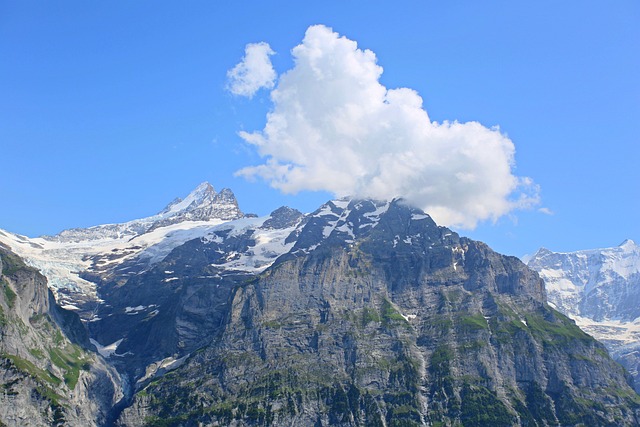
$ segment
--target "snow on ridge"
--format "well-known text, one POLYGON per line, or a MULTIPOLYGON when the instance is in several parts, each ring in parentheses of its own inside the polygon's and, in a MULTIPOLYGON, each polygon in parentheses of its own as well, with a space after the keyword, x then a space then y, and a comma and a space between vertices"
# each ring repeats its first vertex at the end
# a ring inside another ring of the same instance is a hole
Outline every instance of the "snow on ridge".
POLYGON ((214 187, 207 182, 203 182, 190 193, 185 199, 175 203, 170 204, 164 211, 157 215, 162 218, 168 217, 186 210, 193 203, 202 200, 204 195, 207 193, 214 195, 216 194, 214 187))
POLYGON ((412 213, 411 218, 413 220, 421 220, 425 219, 430 218, 430 216, 426 214, 424 214, 412 213))
POLYGON ((281 255, 290 251, 295 242, 285 243, 286 238, 296 229, 297 225, 281 229, 260 228, 270 216, 256 218, 243 218, 213 229, 202 240, 205 244, 210 243, 223 244, 224 238, 215 233, 227 231, 226 238, 242 235, 248 231, 252 231, 251 239, 256 243, 244 252, 231 252, 227 254, 227 262, 220 264, 214 264, 216 267, 236 271, 258 273, 269 267, 281 255))
POLYGON ((347 208, 351 201, 352 200, 348 198, 344 198, 342 199, 338 199, 330 201, 337 207, 344 210, 347 208))
POLYGON ((137 257, 150 264, 160 261, 174 248, 190 240, 204 236, 213 228, 229 221, 216 219, 208 221, 185 221, 158 228, 138 236, 121 236, 117 238, 107 237, 100 239, 71 241, 51 240, 40 237, 29 238, 6 231, 0 232, 0 241, 25 260, 27 264, 37 269, 48 279, 48 283, 58 301, 62 300, 63 295, 59 291, 63 289, 80 294, 92 300, 99 301, 95 284, 80 277, 81 272, 90 271, 95 268, 106 269, 120 264, 125 260, 137 257))

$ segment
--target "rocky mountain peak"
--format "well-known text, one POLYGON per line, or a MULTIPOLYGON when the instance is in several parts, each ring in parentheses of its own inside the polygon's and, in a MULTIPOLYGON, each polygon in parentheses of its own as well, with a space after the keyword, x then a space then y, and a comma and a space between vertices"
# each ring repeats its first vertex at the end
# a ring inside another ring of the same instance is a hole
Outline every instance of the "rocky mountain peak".
POLYGON ((206 181, 200 184, 183 199, 177 198, 164 208, 158 215, 166 217, 181 213, 179 212, 191 211, 200 207, 212 204, 217 194, 213 186, 206 181))
MULTIPOLYGON (((266 222, 298 214, 287 207, 276 210, 266 221, 243 219, 219 226, 212 234, 179 247, 146 275, 136 275, 125 285, 113 290, 122 295, 140 295, 140 302, 125 301, 146 311, 138 318, 137 329, 118 346, 119 354, 150 354, 142 345, 164 313, 181 313, 174 341, 192 347, 166 347, 165 354, 190 352, 206 341, 206 345, 161 381, 136 380, 143 391, 121 415, 121 425, 138 425, 139 420, 214 425, 332 425, 353 427, 367 425, 606 425, 615 418, 620 425, 635 425, 638 404, 620 367, 607 358, 602 346, 578 329, 572 321, 548 307, 541 277, 516 258, 497 254, 484 243, 473 241, 435 223, 429 215, 398 200, 388 201, 342 199, 329 201, 290 228, 289 237, 266 222), (178 296, 191 299, 177 310, 172 307, 178 296), (603 388, 618 387, 611 398, 603 388), (196 404, 207 410, 185 412, 196 404), (159 312, 151 321, 144 316, 159 312), (162 288, 167 302, 158 297, 162 288)), ((104 328, 105 343, 119 339, 104 328)), ((170 318, 155 330, 166 335, 170 318)), ((132 323, 132 316, 122 312, 121 317, 132 323)), ((131 372, 135 380, 145 372, 131 372)), ((115 318, 104 313, 108 323, 115 318)))
POLYGON ((299 211, 295 209, 291 208, 287 206, 282 206, 272 212, 267 220, 262 224, 261 228, 266 229, 283 229, 297 224, 304 215, 299 211))
POLYGON ((633 250, 638 248, 637 244, 633 240, 629 239, 626 239, 618 246, 626 250, 633 250))
POLYGON ((220 202, 222 201, 226 201, 231 202, 237 204, 237 201, 235 195, 231 189, 227 188, 223 188, 218 195, 216 199, 220 202))
POLYGON ((190 194, 187 198, 193 200, 187 209, 193 209, 199 206, 206 205, 213 203, 216 198, 217 194, 214 188, 211 184, 207 182, 203 182, 193 191, 190 194))

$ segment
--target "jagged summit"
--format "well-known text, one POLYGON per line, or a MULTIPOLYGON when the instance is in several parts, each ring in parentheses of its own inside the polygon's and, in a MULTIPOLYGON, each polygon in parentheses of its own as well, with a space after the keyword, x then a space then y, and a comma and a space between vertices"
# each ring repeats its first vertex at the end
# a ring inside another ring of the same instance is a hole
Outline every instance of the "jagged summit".
POLYGON ((108 224, 95 226, 87 228, 77 228, 65 230, 54 236, 41 236, 47 240, 62 242, 75 242, 110 239, 132 238, 159 228, 187 221, 203 221, 220 220, 227 221, 240 218, 244 215, 239 208, 235 196, 231 190, 226 188, 217 193, 212 185, 206 181, 199 185, 183 199, 177 198, 168 205, 158 214, 148 217, 117 224, 108 224))
POLYGON ((618 247, 631 249, 637 247, 637 245, 634 240, 629 239, 625 239, 618 247))
POLYGON ((216 195, 217 194, 213 186, 209 182, 205 181, 196 187, 185 199, 177 198, 168 205, 158 214, 163 216, 182 211, 189 210, 205 203, 211 203, 216 195))
POLYGON ((150 231, 158 228, 185 221, 209 221, 215 219, 225 220, 225 221, 237 219, 245 216, 239 208, 237 200, 233 192, 227 188, 223 188, 218 194, 212 185, 207 182, 203 182, 183 200, 173 202, 164 209, 159 215, 161 218, 153 223, 149 230, 150 231))
POLYGON ((176 199, 158 214, 148 217, 117 224, 109 224, 65 230, 54 236, 44 236, 32 239, 7 232, 0 231, 0 240, 48 277, 49 283, 59 301, 66 307, 78 309, 97 300, 95 284, 81 277, 81 272, 101 275, 116 274, 119 268, 128 272, 143 270, 165 257, 171 250, 189 240, 203 236, 211 228, 229 221, 244 217, 231 190, 223 189, 218 194, 210 183, 204 181, 183 199, 176 199))

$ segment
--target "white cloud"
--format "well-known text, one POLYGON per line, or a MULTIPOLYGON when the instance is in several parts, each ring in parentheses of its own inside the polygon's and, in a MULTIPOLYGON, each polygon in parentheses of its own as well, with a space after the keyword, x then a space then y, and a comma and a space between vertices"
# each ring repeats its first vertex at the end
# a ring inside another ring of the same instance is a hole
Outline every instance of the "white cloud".
POLYGON ((541 207, 543 208, 539 208, 538 211, 544 214, 549 215, 554 215, 554 212, 550 209, 546 207, 541 207))
POLYGON ((270 56, 275 53, 267 43, 262 42, 247 44, 245 48, 245 55, 240 63, 227 72, 228 84, 227 88, 233 94, 242 96, 251 97, 261 88, 272 89, 274 86, 277 75, 271 63, 270 56))
POLYGON ((271 93, 273 108, 262 131, 250 133, 240 132, 241 137, 256 147, 260 155, 266 158, 263 164, 242 169, 236 173, 247 178, 260 177, 287 194, 304 190, 327 190, 338 196, 346 195, 387 199, 400 196, 431 214, 439 224, 473 229, 479 221, 497 218, 519 208, 530 207, 538 203, 537 187, 530 179, 517 177, 513 173, 515 148, 511 140, 496 128, 490 129, 476 122, 431 122, 417 92, 409 88, 389 89, 378 82, 383 70, 372 51, 359 49, 356 42, 340 36, 324 25, 309 27, 301 44, 292 49, 295 66, 281 76, 277 86, 271 93))

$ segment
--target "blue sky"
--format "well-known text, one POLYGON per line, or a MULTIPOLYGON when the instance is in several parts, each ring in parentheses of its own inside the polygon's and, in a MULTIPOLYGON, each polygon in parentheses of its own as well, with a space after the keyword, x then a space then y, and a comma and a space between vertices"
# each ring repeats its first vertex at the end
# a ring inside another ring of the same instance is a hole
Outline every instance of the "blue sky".
POLYGON ((488 220, 460 233, 486 242, 500 252, 520 256, 542 247, 564 251, 617 245, 627 238, 639 240, 640 159, 640 4, 636 1, 492 2, 323 2, 315 6, 298 2, 56 2, 0 1, 0 201, 0 228, 32 236, 55 233, 63 229, 124 221, 153 214, 206 179, 217 188, 231 187, 244 211, 263 215, 284 204, 309 212, 332 196, 327 192, 303 191, 285 196, 260 178, 252 182, 234 173, 242 168, 265 163, 254 146, 246 143, 237 133, 261 131, 273 106, 266 89, 249 99, 233 95, 227 89, 227 72, 242 59, 246 43, 267 42, 276 53, 270 58, 279 76, 294 66, 290 50, 301 43, 309 26, 320 23, 375 53, 383 72, 379 82, 387 88, 409 87, 421 96, 431 121, 477 121, 489 129, 496 125, 515 145, 514 176, 530 177, 539 188, 540 203, 530 210, 514 210, 494 221, 488 220))

